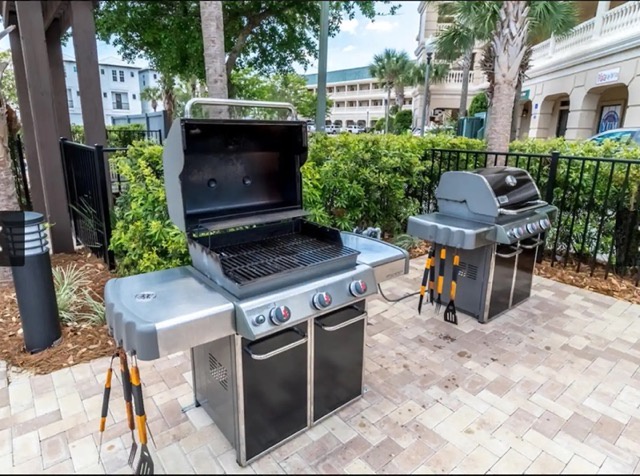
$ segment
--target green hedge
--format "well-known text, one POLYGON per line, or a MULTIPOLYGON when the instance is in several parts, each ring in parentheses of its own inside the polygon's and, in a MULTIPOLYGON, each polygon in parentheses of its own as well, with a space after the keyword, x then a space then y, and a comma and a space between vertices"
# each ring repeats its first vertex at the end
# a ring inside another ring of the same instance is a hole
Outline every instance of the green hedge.
MULTIPOLYGON (((475 168, 474 157, 481 159, 485 148, 484 141, 444 135, 428 135, 421 137, 406 135, 344 134, 333 136, 315 134, 310 137, 309 157, 303 168, 303 205, 314 221, 344 230, 351 230, 356 227, 380 227, 386 236, 404 233, 407 218, 418 211, 421 199, 433 192, 443 170, 475 168), (432 149, 471 151, 470 153, 431 152, 432 149)), ((554 191, 555 203, 566 210, 561 218, 558 242, 566 244, 571 252, 585 259, 614 250, 614 263, 619 270, 636 258, 638 232, 629 240, 627 231, 637 223, 637 204, 640 200, 640 163, 626 177, 626 168, 616 166, 611 174, 611 165, 588 160, 581 168, 582 161, 561 159, 554 191), (609 175, 612 179, 609 201, 605 199, 609 175), (625 262, 621 250, 634 249, 625 262), (603 234, 599 241, 595 237, 600 228, 603 234), (574 234, 569 233, 573 222, 574 234)), ((115 212, 116 221, 111 244, 121 274, 140 273, 177 266, 189 262, 184 235, 172 225, 168 216, 162 178, 162 148, 158 145, 139 142, 130 147, 126 156, 113 158, 116 168, 130 186, 118 199, 115 212)), ((545 155, 532 158, 517 155, 510 164, 530 170, 544 196, 548 172, 550 151, 557 150, 563 155, 587 157, 617 157, 640 159, 640 149, 633 147, 620 148, 613 144, 599 145, 555 139, 518 141, 511 144, 512 153, 545 155)), ((553 244, 556 238, 554 229, 546 243, 553 244)))

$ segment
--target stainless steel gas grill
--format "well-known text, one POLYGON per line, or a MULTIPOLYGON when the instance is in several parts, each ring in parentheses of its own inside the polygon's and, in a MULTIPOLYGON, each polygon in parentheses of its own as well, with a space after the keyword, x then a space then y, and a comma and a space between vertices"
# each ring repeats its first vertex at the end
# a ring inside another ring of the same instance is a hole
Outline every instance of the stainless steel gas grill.
MULTIPOLYGON (((440 250, 444 246, 451 252, 457 249, 460 260, 455 307, 485 323, 528 298, 531 292, 532 278, 537 254, 543 242, 541 235, 550 228, 557 214, 557 208, 541 200, 539 190, 527 171, 510 167, 492 167, 468 171, 456 171, 446 172, 442 175, 435 194, 438 211, 434 213, 410 217, 406 233, 435 243, 435 269, 439 270, 440 250)), ((444 289, 448 289, 451 282, 451 262, 445 262, 444 289)), ((448 302, 446 292, 443 296, 443 302, 448 302)))
MULTIPOLYGON (((408 273, 408 255, 404 250, 369 237, 339 231, 306 220, 302 204, 302 180, 300 169, 307 157, 306 123, 297 121, 209 120, 187 118, 174 121, 165 145, 163 160, 168 209, 171 219, 186 235, 193 265, 108 281, 105 293, 108 325, 117 343, 143 360, 151 360, 177 351, 191 349, 195 398, 235 447, 239 464, 246 464, 362 395, 364 372, 364 346, 367 297, 376 293, 378 283, 408 273)), ((187 117, 193 103, 234 106, 290 108, 294 120, 295 112, 289 104, 197 99, 186 104, 187 117)))

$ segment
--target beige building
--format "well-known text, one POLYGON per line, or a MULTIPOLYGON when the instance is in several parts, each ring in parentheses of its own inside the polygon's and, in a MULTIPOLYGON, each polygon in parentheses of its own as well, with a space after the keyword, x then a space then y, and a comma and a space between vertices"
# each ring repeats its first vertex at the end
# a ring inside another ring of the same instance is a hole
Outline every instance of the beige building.
POLYGON ((533 46, 532 65, 527 74, 528 78, 523 87, 523 94, 526 99, 517 111, 520 117, 519 137, 550 137, 563 136, 569 139, 587 138, 599 132, 619 127, 640 127, 640 1, 586 1, 578 2, 581 22, 567 37, 560 39, 551 38, 533 46))
MULTIPOLYGON (((452 64, 446 81, 439 83, 433 83, 429 85, 430 95, 429 112, 431 119, 440 122, 445 117, 457 117, 460 106, 461 92, 463 77, 463 72, 460 64, 452 64)), ((418 34, 416 40, 418 44, 415 54, 420 64, 425 64, 428 50, 433 52, 433 41, 439 31, 445 28, 450 23, 450 19, 439 15, 437 2, 429 2, 421 1, 418 5, 418 10, 420 14, 420 21, 418 34)), ((467 101, 467 108, 474 96, 485 89, 489 85, 479 67, 481 57, 480 44, 472 54, 472 66, 470 74, 467 101)), ((413 94, 414 116, 417 124, 421 124, 423 101, 423 86, 415 89, 413 94)), ((432 64, 436 59, 432 52, 432 64)))

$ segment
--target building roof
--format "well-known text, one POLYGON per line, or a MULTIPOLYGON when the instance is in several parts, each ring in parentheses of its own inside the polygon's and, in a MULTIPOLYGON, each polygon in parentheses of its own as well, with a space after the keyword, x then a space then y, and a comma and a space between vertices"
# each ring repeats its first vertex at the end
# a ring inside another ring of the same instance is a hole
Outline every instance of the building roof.
POLYGON ((140 67, 132 63, 128 63, 124 61, 120 58, 116 56, 106 56, 98 60, 99 64, 104 65, 116 66, 129 68, 136 69, 141 69, 140 67))
MULTIPOLYGON (((372 78, 372 76, 369 70, 369 66, 360 67, 327 72, 327 83, 332 83, 350 81, 367 79, 372 78)), ((317 85, 317 74, 310 74, 302 76, 306 79, 307 85, 317 85)))

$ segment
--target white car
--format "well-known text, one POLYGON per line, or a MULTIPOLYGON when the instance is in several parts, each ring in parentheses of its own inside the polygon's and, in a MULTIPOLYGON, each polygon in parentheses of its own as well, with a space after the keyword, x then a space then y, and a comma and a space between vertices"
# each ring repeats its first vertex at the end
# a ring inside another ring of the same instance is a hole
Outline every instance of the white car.
POLYGON ((358 134, 360 133, 364 133, 364 127, 360 126, 352 125, 351 126, 347 126, 346 131, 350 133, 358 134))

